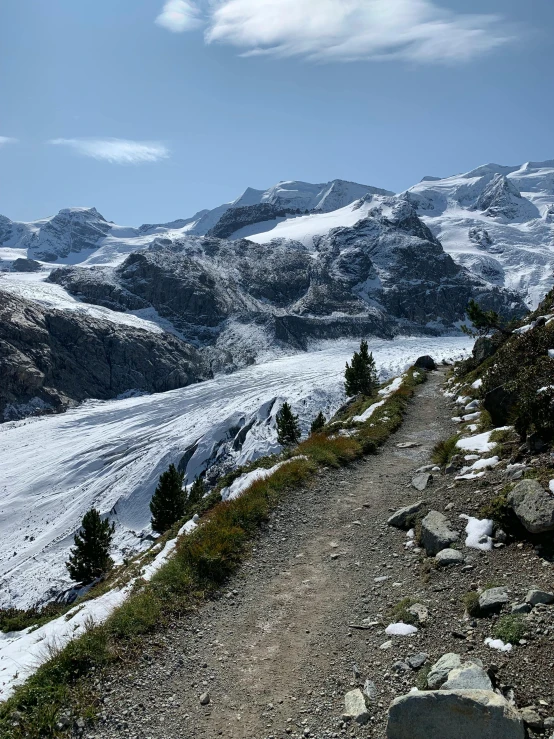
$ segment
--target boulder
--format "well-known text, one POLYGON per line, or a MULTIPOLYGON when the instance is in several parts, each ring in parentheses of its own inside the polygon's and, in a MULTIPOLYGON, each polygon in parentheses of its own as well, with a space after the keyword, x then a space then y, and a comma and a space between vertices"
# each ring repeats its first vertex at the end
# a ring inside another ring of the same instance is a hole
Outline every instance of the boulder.
POLYGON ((412 670, 417 670, 423 666, 427 660, 429 656, 427 653, 417 653, 406 658, 406 662, 412 670))
POLYGON ((418 358, 415 363, 415 367, 421 369, 425 370, 430 371, 436 370, 436 364, 432 357, 428 355, 425 355, 418 358))
POLYGON ((525 707, 520 710, 520 714, 522 719, 524 723, 532 729, 536 731, 540 731, 544 728, 544 724, 543 720, 532 705, 528 707, 525 707))
POLYGON ((502 342, 503 341, 495 336, 491 337, 479 337, 475 342, 472 352, 473 357, 476 363, 480 364, 495 354, 502 342))
POLYGON ((447 681, 442 685, 441 690, 460 690, 464 689, 479 690, 493 690, 493 686, 489 677, 485 670, 477 665, 470 662, 463 665, 450 671, 447 681))
POLYGON ((432 474, 428 473, 422 473, 416 475, 411 482, 412 486, 418 490, 418 491, 422 491, 426 488, 429 483, 433 478, 432 474))
POLYGON ((429 556, 434 556, 440 551, 447 548, 459 538, 458 533, 451 530, 449 521, 442 513, 433 510, 429 512, 422 522, 421 533, 421 537, 424 548, 429 556))
POLYGON ((394 527, 402 529, 406 529, 410 527, 416 514, 420 512, 423 506, 424 502, 421 500, 398 510, 388 519, 387 524, 394 527))
POLYGON ((517 483, 507 497, 507 502, 525 528, 531 533, 537 534, 554 530, 554 497, 542 487, 536 479, 527 479, 517 483))
POLYGON ((436 691, 414 692, 395 699, 390 706, 387 727, 386 739, 524 739, 525 735, 523 722, 515 709, 501 696, 489 690, 463 690, 451 691, 436 691))
POLYGON ((505 587, 496 587, 485 590, 479 597, 479 610, 485 614, 500 611, 503 605, 507 604, 509 600, 508 592, 505 587))
POLYGON ((521 614, 521 615, 530 613, 533 607, 528 603, 520 603, 518 604, 512 604, 510 609, 512 614, 521 614))
POLYGON ((368 712, 364 696, 360 689, 356 689, 348 692, 345 696, 345 716, 353 720, 362 725, 367 723, 370 718, 370 713, 368 712))
POLYGON ((539 604, 543 604, 550 605, 554 603, 554 594, 547 592, 539 590, 530 590, 526 596, 526 603, 534 606, 539 604))
POLYGON ((24 258, 17 258, 12 264, 12 271, 17 272, 36 272, 41 270, 41 264, 37 261, 32 259, 24 258))
POLYGON ((485 410, 489 412, 494 426, 503 426, 508 424, 512 417, 514 408, 517 401, 515 394, 508 391, 502 385, 488 392, 485 396, 482 404, 485 410))
POLYGON ((436 557, 436 561, 439 567, 445 567, 454 565, 463 564, 465 560, 463 555, 460 551, 453 549, 443 549, 437 553, 436 557))
POLYGON ((415 603, 408 608, 408 612, 416 617, 419 623, 422 624, 428 620, 429 616, 429 612, 428 608, 424 605, 420 603, 415 603))
POLYGON ((460 667, 462 663, 459 655, 455 653, 447 653, 440 658, 435 664, 433 664, 427 677, 427 684, 429 689, 433 690, 439 688, 448 678, 448 676, 451 671, 460 667))

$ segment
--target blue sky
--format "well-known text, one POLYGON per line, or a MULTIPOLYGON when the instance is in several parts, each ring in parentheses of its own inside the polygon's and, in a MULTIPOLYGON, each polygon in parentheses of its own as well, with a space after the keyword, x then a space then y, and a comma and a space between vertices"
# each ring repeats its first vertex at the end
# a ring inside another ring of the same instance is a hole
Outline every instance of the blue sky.
POLYGON ((2 0, 0 14, 0 213, 16 220, 33 220, 74 205, 95 206, 108 220, 134 225, 172 220, 235 198, 248 186, 265 188, 284 178, 319 182, 342 178, 399 191, 428 174, 448 176, 491 160, 507 164, 554 158, 552 74, 554 67, 554 2, 548 0, 338 0, 80 0, 2 0))

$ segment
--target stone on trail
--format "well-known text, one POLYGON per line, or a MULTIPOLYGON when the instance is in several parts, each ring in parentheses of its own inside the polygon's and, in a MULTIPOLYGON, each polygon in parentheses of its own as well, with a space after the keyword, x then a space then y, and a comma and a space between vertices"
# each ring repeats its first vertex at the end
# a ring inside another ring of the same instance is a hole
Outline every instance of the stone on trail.
POLYGON ((527 479, 517 483, 507 497, 507 502, 525 528, 531 533, 541 533, 554 530, 554 497, 542 487, 536 479, 527 479))
POLYGON ((447 681, 442 685, 441 690, 459 690, 463 689, 474 690, 493 690, 493 686, 489 677, 485 670, 473 663, 465 663, 460 667, 450 671, 447 681))
POLYGON ((458 533, 451 530, 449 520, 441 513, 432 509, 422 521, 421 532, 421 537, 424 548, 429 556, 435 556, 440 551, 447 548, 459 538, 458 533))
POLYGON ((201 695, 199 700, 201 705, 208 705, 210 702, 210 696, 209 692, 206 692, 201 695))
POLYGON ((427 660, 429 656, 427 653, 417 653, 406 658, 406 662, 412 670, 417 670, 423 666, 427 660))
POLYGON ((532 706, 521 708, 520 713, 521 717, 524 723, 532 729, 536 731, 540 731, 544 728, 544 724, 543 720, 537 712, 532 706))
POLYGON ((511 605, 511 614, 527 614, 531 612, 532 606, 528 603, 517 603, 511 605))
POLYGON ((491 613, 500 611, 503 605, 507 604, 509 601, 508 593, 505 587, 495 587, 484 591, 479 597, 479 608, 484 613, 491 613))
POLYGON ((414 516, 423 508, 424 501, 421 500, 398 510, 388 519, 387 524, 394 527, 402 529, 408 528, 412 522, 414 516))
POLYGON ((477 690, 441 691, 420 691, 401 696, 393 701, 389 710, 386 739, 524 739, 525 735, 523 723, 517 711, 501 696, 492 691, 477 690))
POLYGON ((424 605, 419 603, 415 603, 408 608, 408 612, 413 615, 417 617, 419 623, 423 624, 427 621, 429 616, 429 612, 428 608, 424 605))
POLYGON ((371 702, 376 700, 378 693, 377 687, 373 681, 366 679, 364 684, 363 693, 367 700, 371 701, 371 702))
POLYGON ((445 567, 454 565, 463 564, 465 560, 463 555, 460 551, 453 549, 444 549, 437 553, 436 558, 437 565, 441 567, 445 567))
POLYGON ((554 594, 547 592, 539 590, 532 589, 527 593, 526 598, 526 603, 534 606, 540 604, 550 605, 554 603, 554 594))
POLYGON ((364 696, 360 689, 355 689, 345 694, 345 713, 344 715, 362 725, 367 723, 370 718, 370 713, 368 712, 364 696))
POLYGON ((418 368, 423 369, 430 371, 436 370, 436 364, 432 357, 428 355, 420 356, 416 361, 414 366, 418 368))
POLYGON ((432 474, 428 473, 421 473, 414 476, 411 482, 412 486, 419 491, 425 490, 429 483, 433 478, 432 474))
POLYGON ((459 668, 462 664, 460 655, 455 653, 447 653, 440 658, 435 664, 433 664, 427 677, 427 684, 429 689, 434 690, 440 687, 448 678, 449 673, 453 670, 459 668))

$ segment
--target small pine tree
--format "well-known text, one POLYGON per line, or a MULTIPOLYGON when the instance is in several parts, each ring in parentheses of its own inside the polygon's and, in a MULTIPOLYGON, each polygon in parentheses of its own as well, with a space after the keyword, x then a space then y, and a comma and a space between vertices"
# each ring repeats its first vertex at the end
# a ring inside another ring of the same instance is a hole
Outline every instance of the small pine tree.
POLYGON ((174 523, 184 517, 186 508, 186 494, 183 490, 183 475, 177 471, 175 466, 171 464, 168 470, 161 474, 158 485, 150 502, 150 508, 152 515, 151 521, 153 530, 161 534, 168 530, 174 523))
POLYGON ((471 299, 468 304, 466 311, 468 317, 472 324, 472 328, 465 325, 461 326, 462 331, 471 336, 483 336, 495 330, 507 335, 512 333, 499 316, 494 310, 484 311, 475 300, 471 299))
POLYGON ((310 430, 312 434, 317 433, 323 429, 326 423, 326 419, 323 413, 320 411, 313 421, 311 425, 311 429, 310 430))
POLYGON ((188 493, 187 502, 188 506, 192 507, 197 505, 202 499, 207 492, 205 484, 201 477, 197 477, 191 487, 188 493))
POLYGON ((80 531, 74 536, 75 548, 71 552, 66 566, 72 579, 77 582, 86 585, 108 572, 113 567, 113 561, 109 555, 109 551, 114 532, 115 525, 107 520, 102 520, 98 511, 93 508, 86 513, 83 518, 80 531))
POLYGON ((345 393, 350 397, 360 394, 369 396, 373 393, 377 385, 377 374, 375 362, 372 353, 369 353, 367 341, 362 340, 360 346, 360 351, 354 353, 353 357, 350 364, 346 363, 345 374, 345 393))
POLYGON ((298 421, 298 416, 293 414, 289 404, 285 402, 277 414, 276 419, 278 437, 278 442, 283 446, 291 446, 298 443, 301 437, 300 427, 298 421))

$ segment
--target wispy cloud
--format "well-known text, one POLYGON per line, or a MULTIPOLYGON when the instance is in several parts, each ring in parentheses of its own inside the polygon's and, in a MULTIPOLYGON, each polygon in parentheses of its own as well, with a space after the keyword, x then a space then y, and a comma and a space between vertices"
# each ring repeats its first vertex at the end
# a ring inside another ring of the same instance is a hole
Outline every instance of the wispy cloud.
POLYGON ((205 42, 226 43, 239 49, 243 55, 271 55, 285 57, 297 56, 316 61, 343 61, 404 59, 420 62, 457 62, 469 60, 510 41, 510 34, 504 27, 503 20, 497 16, 478 14, 462 14, 449 11, 433 0, 197 0, 181 1, 169 1, 156 21, 174 31, 185 31, 200 26, 201 7, 206 15, 205 42), (176 13, 173 22, 168 21, 170 12, 176 13), (159 20, 168 13, 167 23, 159 20), (183 16, 181 22, 176 21, 179 14, 183 16), (172 8, 182 6, 180 11, 172 8))
POLYGON ((157 17, 155 22, 166 29, 177 33, 197 28, 201 26, 200 11, 193 3, 186 0, 169 0, 164 4, 162 12, 157 17))
POLYGON ((59 138, 50 141, 51 144, 70 147, 81 155, 118 164, 138 164, 157 161, 168 158, 170 153, 166 146, 157 142, 141 142, 114 138, 102 139, 73 139, 59 138))
POLYGON ((0 136, 0 147, 9 144, 17 143, 18 139, 10 137, 0 136))

